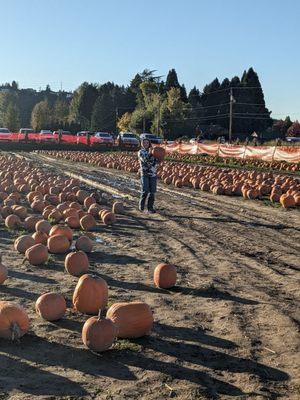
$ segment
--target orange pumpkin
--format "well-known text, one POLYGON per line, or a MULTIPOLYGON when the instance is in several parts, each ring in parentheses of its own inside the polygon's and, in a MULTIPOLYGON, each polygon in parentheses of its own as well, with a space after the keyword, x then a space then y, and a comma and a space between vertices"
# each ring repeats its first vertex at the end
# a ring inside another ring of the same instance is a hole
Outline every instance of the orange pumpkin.
POLYGON ((115 223, 116 219, 115 214, 111 212, 108 212, 103 215, 102 220, 105 225, 110 225, 115 223))
POLYGON ((295 204, 295 199, 293 195, 283 194, 280 198, 280 204, 285 208, 295 207, 296 203, 295 204))
POLYGON ((88 231, 89 231, 95 228, 96 224, 95 218, 91 215, 90 214, 83 216, 80 220, 80 225, 83 230, 88 231))
POLYGON ((76 240, 75 245, 75 246, 77 250, 81 250, 88 253, 92 251, 93 247, 93 243, 91 239, 89 237, 85 236, 81 236, 76 240))
POLYGON ((175 266, 171 264, 163 263, 161 263, 155 268, 153 277, 154 283, 157 287, 164 288, 166 289, 175 286, 177 278, 177 271, 175 266))
POLYGON ((87 273, 89 268, 89 261, 87 256, 85 252, 81 251, 75 251, 77 252, 72 252, 67 255, 65 259, 65 263, 64 263, 66 271, 71 275, 74 276, 80 276, 83 274, 87 273))
POLYGON ((38 265, 43 264, 48 260, 48 252, 47 247, 42 244, 36 244, 26 250, 25 255, 30 264, 34 265, 38 265))
POLYGON ((61 319, 64 315, 66 311, 66 303, 64 298, 61 294, 49 292, 41 295, 37 300, 35 306, 36 312, 44 319, 48 321, 55 321, 61 319))
POLYGON ((101 318, 101 309, 98 316, 94 316, 88 319, 85 323, 82 330, 82 340, 86 347, 87 347, 91 350, 98 352, 102 352, 108 350, 112 345, 116 337, 117 330, 113 322, 109 319, 101 318))
POLYGON ((62 218, 62 214, 56 209, 52 210, 48 216, 49 221, 54 221, 55 223, 59 222, 62 218))
POLYGON ((36 231, 35 230, 35 226, 37 223, 38 222, 42 220, 42 218, 38 216, 29 216, 25 219, 24 224, 24 228, 30 232, 36 231))
POLYGON ((108 298, 108 287, 106 281, 102 278, 91 275, 85 274, 79 278, 78 282, 74 291, 73 298, 73 304, 75 309, 80 312, 88 314, 97 314, 98 311, 105 308, 107 304, 108 298))
POLYGON ((69 216, 71 217, 67 217, 65 220, 66 223, 70 228, 75 229, 80 227, 79 217, 77 216, 69 216))
POLYGON ((163 161, 166 153, 165 149, 163 147, 155 146, 156 147, 152 148, 151 152, 154 157, 160 161, 163 161))
POLYGON ((17 215, 11 214, 12 215, 8 215, 5 219, 5 226, 10 229, 15 229, 21 226, 21 221, 19 217, 17 215))
POLYGON ((59 234, 55 234, 55 235, 49 237, 47 241, 47 246, 50 253, 58 254, 62 254, 67 252, 69 250, 70 244, 70 243, 67 237, 63 235, 59 234))
POLYGON ((66 237, 71 243, 73 239, 73 232, 71 228, 67 226, 63 225, 54 225, 51 229, 49 235, 50 236, 58 235, 62 235, 66 237))
POLYGON ((26 250, 34 245, 35 243, 34 239, 31 236, 27 235, 22 235, 15 240, 14 245, 14 249, 20 253, 25 254, 26 250))
POLYGON ((29 327, 29 319, 25 309, 21 306, 12 302, 4 301, 0 301, 0 337, 6 339, 14 340, 18 340, 28 331, 29 327))
POLYGON ((32 237, 34 240, 35 244, 41 243, 42 244, 46 246, 47 245, 48 235, 46 233, 37 231, 32 236, 32 237))
POLYGON ((148 334, 151 330, 153 326, 153 316, 152 312, 150 308, 146 303, 142 302, 133 302, 127 303, 116 303, 111 306, 107 312, 107 318, 111 319, 115 324, 118 330, 117 336, 121 338, 138 338, 148 334))
POLYGON ((45 220, 41 220, 36 223, 35 228, 36 232, 42 232, 47 234, 48 236, 52 227, 50 223, 49 222, 45 220))

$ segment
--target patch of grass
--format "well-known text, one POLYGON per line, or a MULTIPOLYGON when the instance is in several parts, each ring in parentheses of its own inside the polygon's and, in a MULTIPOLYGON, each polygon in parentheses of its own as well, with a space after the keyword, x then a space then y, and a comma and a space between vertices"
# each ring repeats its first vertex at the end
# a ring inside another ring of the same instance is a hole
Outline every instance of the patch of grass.
POLYGON ((118 339, 114 345, 114 349, 120 351, 124 351, 124 350, 136 352, 140 352, 142 350, 142 346, 134 342, 132 342, 126 339, 118 339))

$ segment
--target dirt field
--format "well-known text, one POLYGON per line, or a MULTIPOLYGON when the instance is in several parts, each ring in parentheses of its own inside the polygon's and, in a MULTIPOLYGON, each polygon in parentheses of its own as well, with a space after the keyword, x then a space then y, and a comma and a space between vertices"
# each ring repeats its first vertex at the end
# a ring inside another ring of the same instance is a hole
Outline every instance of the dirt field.
MULTIPOLYGON (((18 235, 1 228, 1 249, 4 264, 9 268, 9 279, 0 287, 1 299, 18 301, 28 309, 31 319, 31 330, 17 345, 0 340, 0 399, 101 399, 110 400, 137 399, 158 400, 172 398, 185 400, 200 399, 300 399, 299 316, 300 222, 300 213, 266 205, 261 201, 250 201, 186 189, 182 190, 159 185, 156 216, 137 212, 138 180, 131 174, 60 161, 43 161, 56 166, 57 170, 73 172, 111 187, 131 196, 127 203, 126 215, 120 217, 117 224, 109 228, 101 227, 91 235, 97 242, 95 250, 90 257, 91 271, 107 280, 110 289, 109 302, 140 299, 147 302, 154 311, 155 327, 150 336, 134 341, 120 340, 113 349, 98 356, 85 349, 81 341, 81 327, 87 317, 73 313, 70 302, 77 279, 64 273, 63 257, 52 256, 50 262, 42 267, 34 267, 22 262, 22 256, 12 250, 12 239, 18 235), (42 320, 34 313, 34 302, 41 293, 52 290, 61 291, 69 301, 69 309, 64 319, 54 324, 42 320), (168 291, 155 288, 152 283, 152 271, 157 264, 167 259, 178 266, 179 278, 177 287, 168 291)), ((34 159, 43 159, 32 155, 34 159)))

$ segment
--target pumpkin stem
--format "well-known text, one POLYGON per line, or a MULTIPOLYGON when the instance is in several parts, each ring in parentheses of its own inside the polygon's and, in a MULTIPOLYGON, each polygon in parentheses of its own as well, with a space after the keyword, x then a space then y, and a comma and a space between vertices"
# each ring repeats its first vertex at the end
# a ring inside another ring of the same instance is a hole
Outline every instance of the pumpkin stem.
POLYGON ((98 314, 98 321, 100 321, 102 317, 102 310, 100 307, 98 314))
POLYGON ((26 261, 27 259, 27 257, 24 257, 21 264, 23 265, 26 261))
POLYGON ((11 326, 11 334, 12 332, 11 339, 12 341, 16 341, 18 342, 21 336, 21 330, 19 326, 16 322, 13 322, 11 326))

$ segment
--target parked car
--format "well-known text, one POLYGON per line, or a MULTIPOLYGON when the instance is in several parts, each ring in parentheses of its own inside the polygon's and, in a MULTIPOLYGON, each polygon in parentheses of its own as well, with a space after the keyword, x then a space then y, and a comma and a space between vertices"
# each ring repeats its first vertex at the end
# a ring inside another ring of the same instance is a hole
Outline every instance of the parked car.
POLYGON ((300 137, 286 137, 286 141, 289 142, 293 142, 291 143, 295 142, 293 143, 300 142, 300 137))
POLYGON ((53 142, 55 141, 55 137, 52 132, 51 130, 41 130, 39 134, 39 140, 45 142, 53 142))
POLYGON ((19 130, 19 134, 27 134, 34 133, 34 130, 30 128, 22 128, 19 130))
POLYGON ((77 139, 77 144, 89 145, 90 143, 90 138, 93 133, 89 131, 80 131, 76 133, 77 139))
POLYGON ((140 136, 140 140, 147 139, 152 143, 155 144, 159 144, 163 143, 163 139, 159 137, 156 136, 156 135, 148 133, 142 133, 140 136))
POLYGON ((110 133, 104 132, 96 132, 93 136, 91 143, 94 145, 103 145, 108 147, 112 147, 114 143, 113 137, 110 133))
POLYGON ((120 148, 138 148, 140 144, 139 140, 138 139, 134 133, 128 132, 120 132, 117 138, 117 142, 120 148))
MULTIPOLYGON (((62 130, 61 133, 63 135, 73 136, 71 135, 73 134, 69 131, 66 131, 62 130)), ((59 134, 59 129, 58 131, 54 131, 53 134, 53 135, 58 136, 59 134)))
POLYGON ((9 129, 5 128, 0 128, 0 139, 6 139, 10 140, 11 138, 11 131, 10 133, 9 129))
POLYGON ((88 131, 79 131, 81 132, 77 132, 76 136, 79 137, 86 137, 89 133, 91 136, 92 132, 88 131))

